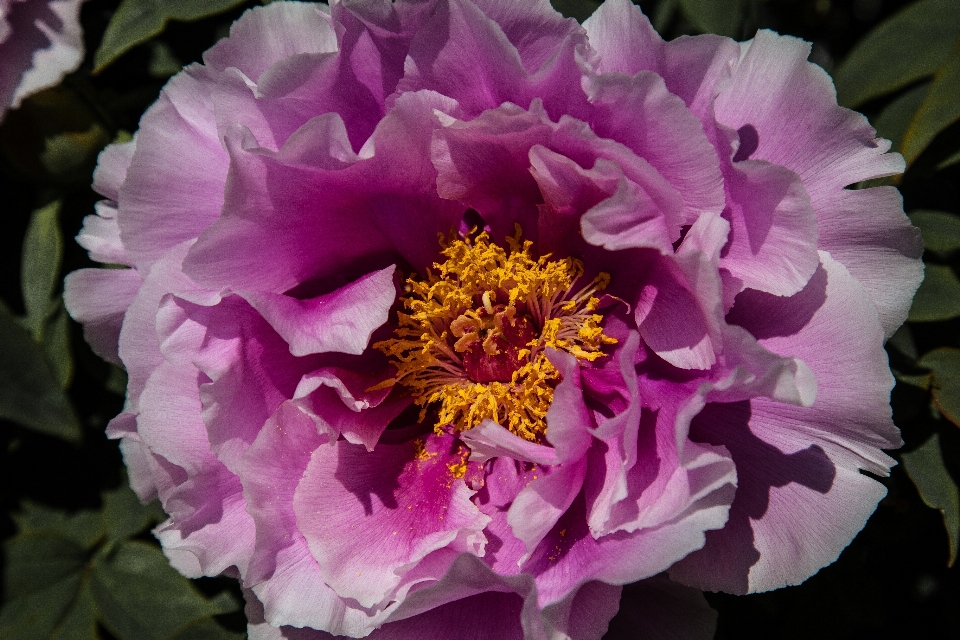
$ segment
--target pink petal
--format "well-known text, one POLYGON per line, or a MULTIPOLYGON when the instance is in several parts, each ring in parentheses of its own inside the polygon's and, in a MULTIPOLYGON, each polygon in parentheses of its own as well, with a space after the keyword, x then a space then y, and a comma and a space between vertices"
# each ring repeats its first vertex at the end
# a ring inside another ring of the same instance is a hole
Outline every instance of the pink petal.
POLYGON ((842 266, 821 252, 821 260, 827 277, 826 300, 803 320, 805 291, 788 302, 764 293, 747 296, 734 318, 753 319, 751 330, 771 351, 795 354, 810 366, 818 381, 818 396, 812 407, 785 405, 758 398, 749 402, 709 406, 695 419, 691 437, 728 446, 738 466, 739 485, 729 524, 722 530, 708 534, 706 547, 682 561, 670 571, 675 579, 702 588, 745 593, 799 583, 824 565, 832 563, 866 521, 885 491, 881 484, 860 473, 860 469, 885 476, 893 461, 879 449, 899 447, 900 437, 890 418, 889 393, 893 383, 882 346, 882 329, 874 307, 866 293, 842 266))
POLYGON ((394 279, 395 265, 367 275, 328 294, 305 300, 300 300, 289 296, 267 293, 248 293, 243 296, 290 345, 290 352, 297 357, 314 353, 337 352, 359 355, 368 345, 372 332, 387 321, 389 311, 396 297, 394 279))
POLYGON ((817 218, 801 181, 792 171, 764 162, 747 160, 734 163, 727 171, 727 185, 731 201, 727 214, 731 225, 729 245, 725 246, 720 265, 742 281, 745 287, 783 296, 789 296, 801 290, 819 265, 817 253, 817 218))
POLYGON ((481 531, 489 518, 481 514, 469 499, 473 493, 447 466, 461 463, 450 436, 429 435, 422 439, 423 452, 418 456, 414 441, 398 445, 381 444, 370 453, 363 447, 341 441, 320 447, 315 451, 298 487, 293 503, 298 525, 319 565, 325 581, 342 597, 355 599, 362 607, 373 607, 390 598, 406 572, 433 551, 449 547, 458 552, 481 554, 485 540, 481 531))
POLYGON ((120 364, 118 348, 124 316, 140 289, 142 279, 137 271, 132 269, 81 269, 67 275, 64 285, 64 303, 72 318, 84 325, 84 337, 96 354, 116 364, 120 364))

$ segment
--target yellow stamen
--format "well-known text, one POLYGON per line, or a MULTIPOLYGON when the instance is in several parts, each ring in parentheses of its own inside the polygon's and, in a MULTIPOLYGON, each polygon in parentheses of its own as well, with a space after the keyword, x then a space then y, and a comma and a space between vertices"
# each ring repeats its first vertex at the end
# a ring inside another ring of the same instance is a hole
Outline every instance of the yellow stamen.
POLYGON ((603 317, 595 312, 600 300, 593 295, 607 286, 610 276, 601 273, 575 293, 571 290, 584 274, 584 264, 573 258, 550 260, 548 256, 530 257, 531 241, 520 242, 521 231, 517 224, 515 236, 505 238, 510 251, 490 242, 486 231, 473 238, 441 240, 445 262, 435 263, 424 279, 408 278, 402 300, 406 311, 399 312, 396 337, 373 345, 390 356, 397 371, 396 376, 372 388, 387 388, 399 382, 412 393, 424 419, 430 406, 436 408, 438 434, 442 426, 451 425, 458 431, 469 429, 489 418, 529 441, 541 441, 546 431, 546 414, 561 376, 545 356, 546 347, 564 351, 589 362, 605 355, 601 347, 616 343, 600 326, 603 317), (500 356, 510 326, 515 337, 521 314, 539 335, 516 351, 515 367, 509 381, 476 382, 468 376, 463 358, 479 346, 486 357, 500 356))

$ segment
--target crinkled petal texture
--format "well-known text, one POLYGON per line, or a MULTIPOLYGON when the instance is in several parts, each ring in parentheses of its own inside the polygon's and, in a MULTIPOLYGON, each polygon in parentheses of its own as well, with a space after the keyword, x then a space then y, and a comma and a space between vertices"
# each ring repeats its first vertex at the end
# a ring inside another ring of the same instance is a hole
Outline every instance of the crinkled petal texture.
POLYGON ((745 44, 710 35, 663 42, 630 0, 607 0, 582 27, 554 12, 546 0, 372 0, 322 5, 279 1, 247 12, 203 60, 170 80, 132 141, 103 152, 93 185, 105 198, 77 238, 94 259, 115 268, 77 271, 66 280, 66 303, 97 353, 126 367, 129 381, 126 410, 111 423, 140 498, 159 497, 170 518, 156 531, 172 564, 189 576, 231 573, 244 582, 251 638, 601 638, 608 628, 642 628, 649 637, 710 638, 715 619, 696 589, 758 592, 800 582, 835 559, 868 518, 884 489, 862 470, 883 476, 893 462, 881 451, 900 445, 887 402, 892 382, 881 343, 902 321, 921 276, 919 239, 892 188, 850 190, 854 183, 899 171, 903 162, 858 114, 838 107, 829 76, 806 60, 808 45, 767 31, 745 44), (410 406, 419 398, 392 378, 398 369, 373 343, 394 337, 406 276, 424 277, 442 258, 438 234, 460 239, 482 230, 502 248, 519 227, 533 257, 582 262, 585 279, 607 273, 610 283, 591 309, 608 340, 597 358, 546 347, 543 357, 553 372, 543 438, 526 440, 495 419, 457 430, 410 406), (638 602, 615 619, 621 596, 638 602))
POLYGON ((0 67, 0 121, 8 108, 17 108, 25 97, 58 84, 66 74, 75 70, 82 62, 84 51, 82 32, 79 20, 80 8, 84 0, 0 0, 0 60, 4 61, 0 67))

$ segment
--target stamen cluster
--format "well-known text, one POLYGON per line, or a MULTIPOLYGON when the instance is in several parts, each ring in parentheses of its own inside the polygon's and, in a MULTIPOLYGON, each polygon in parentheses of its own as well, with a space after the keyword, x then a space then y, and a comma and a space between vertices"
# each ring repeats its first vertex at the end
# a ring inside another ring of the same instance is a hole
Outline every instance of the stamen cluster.
POLYGON ((514 236, 505 238, 509 250, 491 242, 486 232, 462 239, 440 239, 446 261, 427 270, 426 278, 409 277, 402 302, 406 310, 398 313, 397 337, 373 345, 392 358, 398 374, 376 388, 400 384, 409 390, 422 410, 419 419, 424 420, 429 409, 437 410, 436 429, 449 425, 462 432, 489 418, 529 441, 540 441, 546 431, 546 414, 561 376, 545 355, 547 347, 568 352, 583 360, 592 361, 604 355, 601 347, 617 342, 601 329, 602 315, 595 313, 600 301, 594 294, 608 286, 609 275, 601 273, 576 292, 573 287, 584 277, 584 263, 571 257, 550 261, 549 256, 531 257, 531 241, 520 242, 521 231, 518 224, 514 236))

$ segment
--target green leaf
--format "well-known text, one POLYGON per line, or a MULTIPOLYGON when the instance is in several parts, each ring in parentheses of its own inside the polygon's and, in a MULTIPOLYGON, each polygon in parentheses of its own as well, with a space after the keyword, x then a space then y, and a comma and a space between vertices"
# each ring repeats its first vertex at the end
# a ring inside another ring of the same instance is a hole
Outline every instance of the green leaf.
POLYGON ((899 150, 905 134, 913 118, 920 107, 929 90, 930 83, 922 83, 899 96, 888 105, 879 115, 873 123, 878 135, 891 141, 893 150, 899 150))
POLYGON ((854 107, 868 100, 905 87, 918 80, 936 73, 950 54, 960 34, 960 3, 955 0, 923 0, 907 7, 884 22, 864 37, 833 73, 840 104, 849 107, 854 107))
POLYGON ((943 461, 938 434, 934 434, 930 439, 915 451, 902 454, 903 464, 908 475, 915 484, 922 499, 927 506, 941 511, 949 540, 949 555, 948 566, 952 566, 956 559, 960 542, 960 494, 943 461))
POLYGON ((69 385, 73 374, 73 361, 69 339, 69 318, 62 302, 58 300, 57 304, 58 310, 55 316, 48 322, 47 327, 44 331, 45 335, 43 347, 46 358, 62 389, 66 389, 69 385))
POLYGON ((707 33, 712 33, 734 37, 739 36, 739 29, 743 15, 743 0, 680 0, 681 9, 698 28, 707 33))
POLYGON ((242 640, 246 637, 245 634, 231 632, 218 625, 212 618, 202 618, 191 623, 167 640, 242 640))
POLYGON ((69 539, 84 549, 90 549, 104 534, 102 518, 99 512, 87 510, 80 511, 75 514, 69 515, 61 511, 48 508, 25 500, 21 506, 21 512, 12 516, 17 524, 21 535, 34 534, 47 534, 58 535, 69 539))
POLYGON ((960 216, 945 212, 930 210, 916 210, 909 214, 911 222, 920 229, 926 249, 939 254, 947 254, 952 251, 960 249, 960 216))
POLYGON ((955 122, 960 119, 960 48, 955 48, 948 60, 937 72, 927 94, 904 135, 900 150, 908 166, 921 154, 939 133, 955 122))
POLYGON ((4 308, 0 306, 0 418, 12 420, 30 428, 66 439, 76 441, 80 439, 82 432, 69 402, 60 385, 59 379, 48 363, 43 350, 4 308))
POLYGON ((71 617, 73 605, 82 586, 82 573, 78 570, 45 588, 29 594, 18 595, 7 601, 0 611, 0 640, 49 640, 64 620, 71 617))
POLYGON ((21 284, 26 312, 26 323, 37 342, 42 339, 44 324, 56 309, 56 303, 53 297, 59 278, 63 249, 63 242, 58 219, 61 205, 59 201, 54 202, 34 212, 27 230, 23 246, 21 270, 22 274, 21 284))
POLYGON ((926 354, 917 362, 918 366, 932 371, 931 387, 934 402, 938 410, 946 418, 960 427, 960 349, 948 347, 941 347, 926 354))
POLYGON ((8 563, 4 577, 6 593, 15 596, 26 595, 46 588, 83 569, 87 550, 69 538, 52 533, 43 532, 18 535, 7 543, 6 547, 8 563))
POLYGON ((936 168, 939 172, 955 164, 960 163, 960 149, 957 152, 951 155, 939 163, 936 168))
POLYGON ((100 557, 96 563, 91 581, 92 593, 105 625, 111 633, 124 640, 163 640, 179 632, 196 619, 215 615, 221 612, 214 604, 202 597, 192 586, 189 581, 171 568, 161 551, 155 547, 136 541, 126 541, 116 546, 112 553, 100 557))
POLYGON ((656 6, 651 17, 651 21, 654 28, 657 32, 662 34, 672 20, 678 7, 678 0, 661 0, 656 6))
POLYGON ((925 275, 915 297, 907 319, 914 322, 944 321, 960 315, 960 281, 948 266, 929 264, 925 264, 925 275))
POLYGON ((128 379, 126 371, 118 366, 111 364, 110 372, 105 385, 106 390, 122 397, 125 396, 128 379))
POLYGON ((99 640, 100 636, 97 632, 97 613, 89 586, 89 581, 84 579, 70 607, 50 636, 50 640, 99 640))
POLYGON ((108 538, 112 540, 122 540, 137 534, 158 521, 162 520, 165 516, 157 501, 152 502, 147 505, 140 504, 139 497, 125 484, 117 489, 103 494, 104 507, 102 512, 108 538))
POLYGON ((94 61, 95 66, 94 73, 98 73, 135 45, 145 42, 162 32, 169 20, 193 21, 223 12, 242 4, 247 0, 122 0, 106 29, 99 48, 95 54, 94 61))

